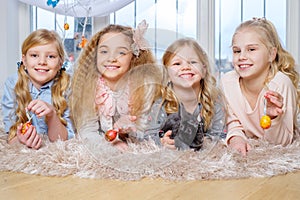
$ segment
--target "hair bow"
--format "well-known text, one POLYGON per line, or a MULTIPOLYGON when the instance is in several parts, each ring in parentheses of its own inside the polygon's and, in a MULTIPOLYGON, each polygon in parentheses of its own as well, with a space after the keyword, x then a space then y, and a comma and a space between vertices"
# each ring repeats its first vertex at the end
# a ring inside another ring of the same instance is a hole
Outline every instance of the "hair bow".
POLYGON ((133 54, 137 56, 138 58, 139 54, 139 51, 142 50, 146 50, 149 46, 148 42, 147 41, 144 37, 144 35, 148 27, 148 25, 144 19, 142 22, 140 22, 135 30, 133 30, 133 39, 134 43, 132 44, 133 54))
POLYGON ((20 68, 23 63, 24 62, 21 61, 17 62, 18 70, 20 68))

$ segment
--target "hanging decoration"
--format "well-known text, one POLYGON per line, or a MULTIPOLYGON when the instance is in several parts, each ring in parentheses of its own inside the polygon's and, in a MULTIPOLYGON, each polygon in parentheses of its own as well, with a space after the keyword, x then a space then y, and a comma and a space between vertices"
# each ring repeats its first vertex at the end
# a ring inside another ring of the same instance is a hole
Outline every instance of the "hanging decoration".
POLYGON ((51 7, 55 8, 59 2, 59 0, 47 0, 47 5, 49 6, 53 6, 51 7))
POLYGON ((69 30, 69 28, 70 28, 68 23, 66 21, 64 24, 64 30, 69 30))
POLYGON ((88 42, 87 37, 86 39, 84 35, 81 36, 81 41, 78 45, 79 49, 80 47, 81 49, 85 47, 85 46, 88 42))
POLYGON ((84 21, 82 34, 81 39, 81 41, 78 45, 78 47, 82 49, 82 48, 86 47, 85 46, 88 42, 87 38, 85 36, 86 27, 88 20, 89 13, 91 9, 87 10, 87 16, 85 17, 85 21, 84 21))
POLYGON ((63 15, 75 17, 86 17, 86 11, 88 8, 92 8, 89 13, 89 17, 93 17, 98 16, 96 17, 106 16, 120 9, 134 1, 135 0, 112 0, 114 1, 106 0, 44 0, 46 1, 40 0, 18 0, 20 1, 27 4, 39 7, 40 8, 63 15))

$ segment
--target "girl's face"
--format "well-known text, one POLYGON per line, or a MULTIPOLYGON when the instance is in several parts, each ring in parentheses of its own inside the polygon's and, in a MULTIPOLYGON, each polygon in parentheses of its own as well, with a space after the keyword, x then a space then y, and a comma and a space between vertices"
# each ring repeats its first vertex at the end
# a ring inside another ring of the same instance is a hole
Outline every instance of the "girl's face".
POLYGON ((120 78, 127 72, 129 71, 130 67, 131 60, 133 56, 131 49, 131 43, 129 40, 128 36, 121 33, 105 33, 100 39, 97 51, 97 67, 99 71, 106 81, 109 87, 112 88, 112 85, 115 85, 120 78))
POLYGON ((56 75, 60 69, 61 67, 61 60, 58 53, 55 43, 51 43, 44 45, 40 45, 32 47, 27 51, 26 55, 22 55, 22 60, 27 70, 30 79, 34 86, 38 89, 39 89, 45 84, 52 80, 56 75))
POLYGON ((272 50, 271 53, 267 48, 259 39, 259 35, 257 32, 247 29, 239 31, 235 34, 232 47, 233 55, 233 64, 236 71, 241 77, 247 79, 251 79, 259 77, 266 77, 269 71, 270 63, 274 60, 276 55, 276 51, 272 50))
POLYGON ((185 46, 184 47, 180 49, 172 59, 171 59, 167 68, 169 76, 173 84, 174 88, 178 87, 199 89, 200 87, 200 80, 204 78, 206 74, 206 68, 200 60, 196 53, 191 47, 185 46))

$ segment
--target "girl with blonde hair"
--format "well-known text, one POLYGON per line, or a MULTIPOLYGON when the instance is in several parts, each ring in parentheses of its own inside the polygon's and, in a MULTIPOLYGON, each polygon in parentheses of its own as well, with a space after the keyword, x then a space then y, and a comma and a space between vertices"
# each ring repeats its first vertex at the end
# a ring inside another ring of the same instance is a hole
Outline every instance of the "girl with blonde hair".
POLYGON ((62 69, 65 54, 62 42, 59 36, 56 32, 44 29, 40 29, 31 33, 24 41, 22 47, 22 61, 19 65, 17 74, 10 77, 6 80, 4 88, 4 94, 2 98, 2 110, 4 119, 5 131, 9 133, 8 138, 9 143, 19 142, 31 148, 37 149, 41 147, 42 143, 42 139, 41 134, 48 135, 49 140, 53 142, 58 139, 65 140, 74 136, 73 126, 69 116, 69 111, 66 98, 70 78, 63 67, 62 69), (22 127, 26 124, 29 128, 22 131, 22 127))
MULTIPOLYGON (((130 69, 147 64, 155 63, 155 60, 149 47, 143 36, 148 26, 143 20, 136 29, 120 25, 109 25, 94 35, 84 49, 80 56, 76 65, 75 72, 72 81, 72 94, 70 100, 71 110, 75 126, 77 131, 83 133, 89 131, 84 131, 86 127, 94 123, 93 127, 95 127, 95 123, 99 123, 98 131, 101 137, 108 131, 115 128, 115 123, 119 120, 126 118, 130 115, 128 107, 129 103, 129 92, 127 86, 121 87, 118 83, 130 69)), ((96 140, 93 133, 92 140, 96 140)))
POLYGON ((165 102, 165 110, 168 115, 168 117, 162 128, 163 133, 161 141, 164 146, 174 149, 191 149, 198 150, 202 148, 204 137, 207 136, 218 140, 225 137, 225 116, 226 112, 223 105, 222 95, 216 84, 216 81, 212 74, 211 69, 212 66, 209 61, 207 54, 195 40, 191 38, 183 38, 177 40, 168 47, 162 59, 164 65, 168 73, 169 81, 168 86, 164 94, 165 102))
POLYGON ((291 54, 284 49, 281 44, 276 29, 272 23, 264 18, 254 18, 240 24, 236 29, 232 39, 233 62, 234 70, 224 75, 222 79, 222 83, 229 110, 228 125, 228 132, 226 140, 227 145, 245 155, 251 148, 248 139, 262 139, 272 144, 285 146, 291 143, 297 131, 297 110, 299 110, 299 75, 295 68, 295 62, 291 54))

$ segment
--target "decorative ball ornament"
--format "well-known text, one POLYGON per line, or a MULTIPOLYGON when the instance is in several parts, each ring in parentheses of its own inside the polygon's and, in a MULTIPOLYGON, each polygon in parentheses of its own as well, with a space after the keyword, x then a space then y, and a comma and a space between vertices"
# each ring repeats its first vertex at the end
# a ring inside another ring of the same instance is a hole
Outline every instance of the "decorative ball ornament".
POLYGON ((64 30, 69 30, 70 27, 68 23, 65 23, 64 26, 64 30))
POLYGON ((105 139, 109 142, 111 142, 115 140, 118 134, 118 131, 116 130, 109 130, 105 132, 105 139))
POLYGON ((21 134, 22 132, 23 136, 32 125, 30 121, 29 121, 25 123, 24 123, 21 130, 21 134))

